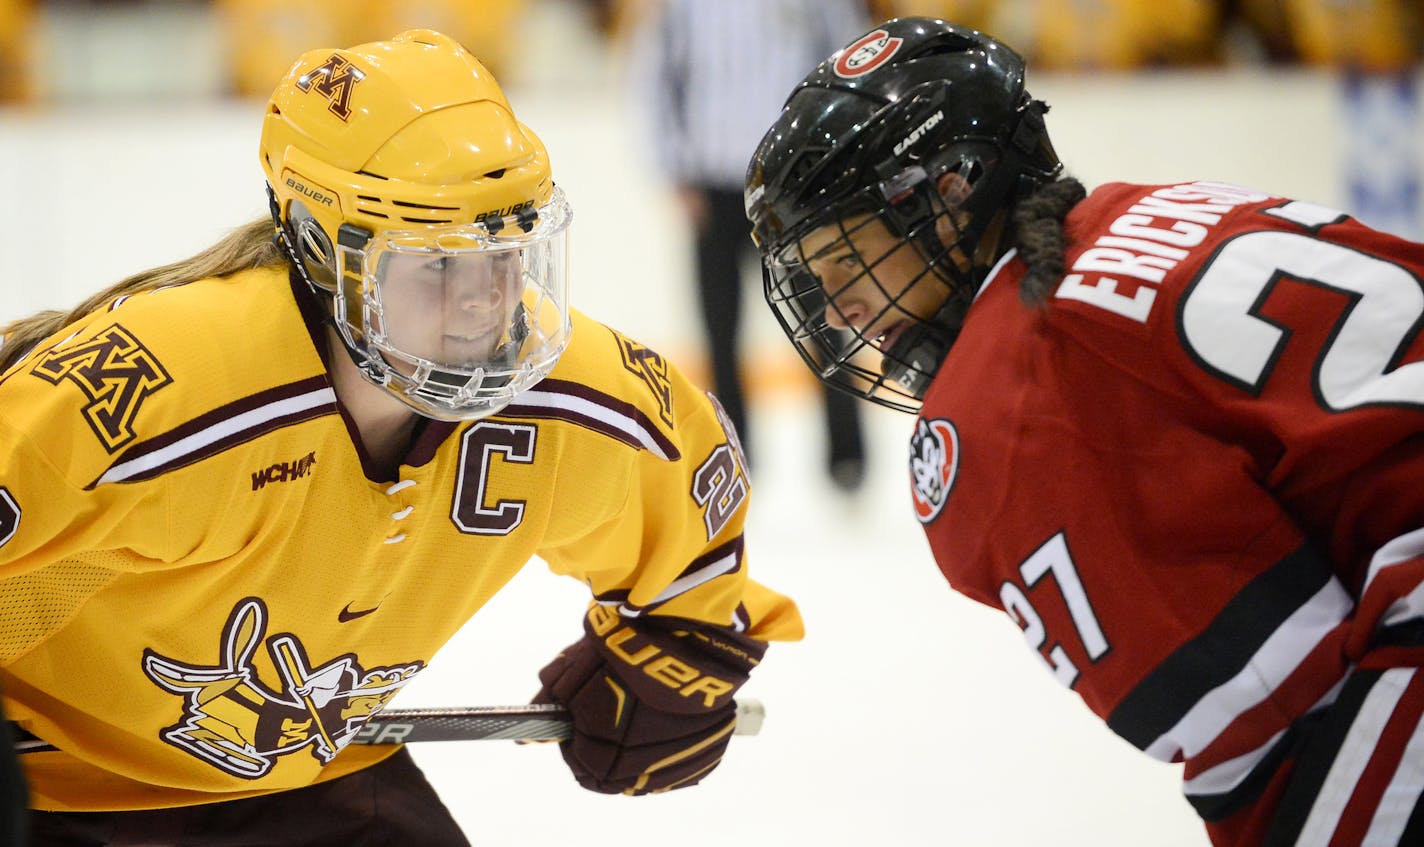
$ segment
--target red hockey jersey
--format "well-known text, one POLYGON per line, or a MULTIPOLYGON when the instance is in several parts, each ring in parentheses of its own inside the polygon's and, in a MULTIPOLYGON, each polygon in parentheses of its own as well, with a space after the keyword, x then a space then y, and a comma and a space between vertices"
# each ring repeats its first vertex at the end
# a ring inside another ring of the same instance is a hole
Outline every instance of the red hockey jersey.
MULTIPOLYGON (((1362 716, 1380 703, 1343 703, 1346 677, 1420 662, 1406 647, 1424 609, 1424 344, 1424 249, 1322 207, 1213 182, 1172 186, 1106 185, 1070 213, 1065 277, 1044 306, 1026 306, 1017 289, 1026 267, 1012 252, 992 271, 924 402, 911 449, 912 497, 940 567, 955 589, 1008 612, 1051 671, 1120 735, 1157 759, 1186 762, 1186 792, 1219 844, 1256 844, 1289 803, 1304 823, 1291 832, 1344 835, 1349 827, 1401 840, 1401 825, 1352 810, 1363 794, 1413 790, 1412 808, 1424 776, 1401 789, 1389 780, 1406 742, 1355 724, 1333 746, 1366 757, 1352 781, 1338 754, 1302 751, 1327 746, 1312 728, 1336 710, 1362 716), (1328 777, 1344 787, 1345 799, 1316 802, 1328 777)), ((1424 690, 1410 668, 1396 700, 1417 721, 1424 690)))

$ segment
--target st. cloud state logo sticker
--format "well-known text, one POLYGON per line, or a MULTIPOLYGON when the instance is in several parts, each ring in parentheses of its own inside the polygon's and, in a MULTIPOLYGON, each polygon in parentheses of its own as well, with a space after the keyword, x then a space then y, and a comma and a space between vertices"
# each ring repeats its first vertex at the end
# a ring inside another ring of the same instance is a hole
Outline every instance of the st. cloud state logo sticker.
POLYGON ((833 73, 844 79, 853 79, 870 73, 890 60, 898 51, 904 42, 902 38, 891 36, 885 29, 876 29, 846 47, 832 65, 833 73))
POLYGON ((916 517, 927 525, 941 513, 956 478, 959 463, 960 447, 957 431, 949 420, 948 419, 919 420, 911 441, 910 458, 911 491, 916 517))

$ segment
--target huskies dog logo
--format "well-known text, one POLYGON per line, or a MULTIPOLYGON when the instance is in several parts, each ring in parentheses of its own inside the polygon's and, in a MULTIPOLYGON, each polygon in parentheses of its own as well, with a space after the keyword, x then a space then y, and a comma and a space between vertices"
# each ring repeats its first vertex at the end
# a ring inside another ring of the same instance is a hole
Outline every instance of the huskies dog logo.
POLYGON ((919 420, 911 442, 910 467, 912 495, 916 515, 921 522, 928 524, 941 513, 957 474, 960 450, 957 431, 947 419, 919 420))
POLYGON ((162 731, 163 740, 235 776, 253 780, 269 773, 278 758, 305 749, 324 765, 358 734, 366 720, 380 710, 424 665, 420 660, 398 667, 363 670, 351 654, 313 666, 299 641, 289 633, 266 638, 266 646, 283 682, 277 689, 262 683, 251 660, 265 636, 267 610, 259 598, 246 598, 235 607, 223 629, 217 665, 188 664, 146 650, 142 665, 149 678, 162 689, 185 698, 182 719, 162 731))

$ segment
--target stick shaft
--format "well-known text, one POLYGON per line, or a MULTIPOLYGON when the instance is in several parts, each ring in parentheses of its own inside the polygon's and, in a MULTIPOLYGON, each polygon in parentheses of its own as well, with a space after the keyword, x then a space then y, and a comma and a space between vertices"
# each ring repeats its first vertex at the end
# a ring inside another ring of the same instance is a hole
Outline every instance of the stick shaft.
MULTIPOLYGON (((567 711, 557 705, 531 704, 514 706, 435 708, 386 710, 370 718, 350 742, 360 744, 396 744, 435 741, 489 740, 544 741, 564 740, 571 735, 571 724, 567 711)), ((766 714, 761 702, 751 699, 737 701, 737 718, 736 735, 756 735, 766 714)), ((18 753, 43 752, 57 748, 15 728, 17 737, 15 748, 18 753)))
MULTIPOLYGON (((571 726, 567 711, 560 706, 535 704, 518 706, 387 710, 371 718, 352 741, 363 744, 387 744, 432 741, 482 740, 554 741, 570 737, 571 726)), ((761 703, 755 700, 742 700, 737 703, 737 735, 753 735, 758 733, 765 713, 761 703)))

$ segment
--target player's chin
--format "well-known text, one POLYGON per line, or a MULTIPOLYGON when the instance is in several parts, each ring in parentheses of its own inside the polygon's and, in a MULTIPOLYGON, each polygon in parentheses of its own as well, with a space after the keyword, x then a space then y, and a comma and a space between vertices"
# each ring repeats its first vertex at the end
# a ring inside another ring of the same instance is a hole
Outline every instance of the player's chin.
POLYGON ((467 335, 445 335, 442 339, 442 361, 456 363, 460 362, 475 363, 488 360, 494 351, 497 338, 492 334, 467 335))

